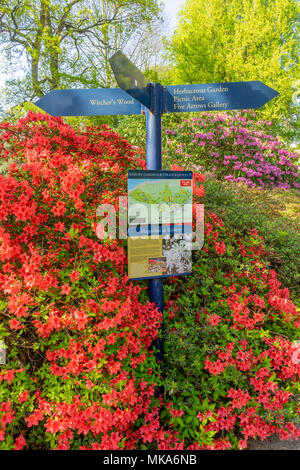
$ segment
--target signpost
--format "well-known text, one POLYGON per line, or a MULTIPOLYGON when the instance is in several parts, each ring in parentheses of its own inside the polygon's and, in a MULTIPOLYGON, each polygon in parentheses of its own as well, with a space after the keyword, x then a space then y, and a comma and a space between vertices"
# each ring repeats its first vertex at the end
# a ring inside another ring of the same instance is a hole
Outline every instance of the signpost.
POLYGON ((251 81, 247 82, 238 82, 224 83, 206 84, 167 86, 165 92, 165 101, 164 106, 167 112, 188 112, 211 111, 221 110, 221 111, 241 109, 258 108, 279 94, 279 93, 258 81, 251 81))
POLYGON ((142 104, 122 90, 123 89, 93 89, 53 90, 38 100, 35 104, 39 107, 53 116, 86 116, 109 115, 117 115, 122 114, 126 115, 142 113, 142 104))
MULTIPOLYGON (((77 116, 137 114, 146 113, 146 139, 147 171, 161 171, 161 117, 162 113, 180 112, 219 111, 258 108, 277 96, 278 92, 258 81, 167 86, 165 87, 158 83, 148 83, 141 71, 123 54, 119 51, 111 57, 110 62, 120 89, 89 89, 53 90, 35 103, 39 107, 53 116, 77 116)), ((159 311, 163 312, 163 280, 159 278, 149 279, 149 299, 157 305, 159 311)), ((157 359, 162 361, 163 357, 162 340, 157 340, 155 345, 158 351, 157 359)))
POLYGON ((147 80, 142 73, 122 52, 118 51, 112 56, 109 60, 117 82, 120 88, 136 99, 146 107, 149 109, 150 107, 151 95, 147 80))

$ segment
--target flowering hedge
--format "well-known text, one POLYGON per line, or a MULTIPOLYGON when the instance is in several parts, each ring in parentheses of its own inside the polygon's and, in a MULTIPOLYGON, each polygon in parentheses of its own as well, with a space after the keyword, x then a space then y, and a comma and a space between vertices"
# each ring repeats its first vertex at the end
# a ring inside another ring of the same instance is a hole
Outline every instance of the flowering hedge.
POLYGON ((134 448, 142 444, 149 428, 155 426, 156 409, 154 396, 155 360, 147 350, 156 337, 161 318, 156 308, 144 299, 140 287, 128 281, 125 248, 117 241, 100 242, 95 235, 96 209, 102 202, 117 204, 119 196, 125 189, 127 167, 137 168, 145 165, 138 152, 116 134, 104 129, 91 128, 81 133, 76 133, 59 118, 31 113, 15 125, 1 124, 1 158, 12 161, 6 176, 0 174, 1 260, 0 286, 1 290, 1 335, 7 346, 7 364, 1 366, 0 449, 41 448, 66 449, 92 448, 99 449, 134 448))
MULTIPOLYGON (((166 381, 166 400, 156 397, 155 388, 161 384, 160 370, 149 348, 158 334, 161 316, 155 307, 146 300, 145 284, 130 283, 127 274, 125 241, 99 240, 96 235, 96 209, 102 203, 118 204, 118 196, 126 194, 126 174, 128 168, 146 168, 142 153, 109 129, 92 127, 76 132, 61 119, 31 112, 15 125, 0 123, 2 171, 0 178, 0 338, 5 340, 8 361, 0 367, 0 449, 163 449, 244 447, 248 436, 279 432, 283 435, 297 435, 293 421, 296 406, 289 396, 295 393, 300 367, 291 360, 291 349, 297 326, 297 313, 285 289, 281 289, 274 274, 263 262, 263 245, 257 233, 252 232, 249 238, 237 240, 214 214, 207 215, 205 247, 195 255, 193 275, 183 279, 172 278, 165 283, 165 298, 168 333, 166 346, 169 375, 166 381), (243 437, 237 436, 244 429, 243 437)), ((203 175, 195 174, 195 200, 200 202, 203 195, 203 175)))
POLYGON ((206 212, 205 233, 206 241, 202 251, 196 254, 193 266, 193 275, 182 281, 172 284, 169 290, 166 353, 166 388, 174 407, 181 413, 173 419, 175 428, 182 438, 199 441, 205 436, 211 438, 211 443, 191 444, 190 449, 239 449, 246 448, 248 439, 258 437, 263 439, 277 433, 281 439, 299 438, 300 434, 299 425, 299 407, 297 399, 299 395, 300 359, 299 346, 294 342, 299 336, 300 317, 299 311, 290 299, 288 290, 280 285, 276 272, 270 269, 264 259, 265 249, 263 240, 253 228, 246 237, 240 238, 229 231, 215 214, 206 212))
POLYGON ((272 123, 268 121, 259 121, 255 119, 255 112, 251 111, 240 113, 231 114, 223 112, 218 114, 201 112, 201 117, 189 118, 175 126, 165 129, 166 139, 166 150, 167 158, 186 164, 189 168, 193 166, 198 170, 213 174, 214 176, 228 181, 243 182, 249 187, 268 188, 276 187, 281 189, 300 188, 298 161, 299 155, 288 150, 280 140, 272 135, 268 131, 272 123))

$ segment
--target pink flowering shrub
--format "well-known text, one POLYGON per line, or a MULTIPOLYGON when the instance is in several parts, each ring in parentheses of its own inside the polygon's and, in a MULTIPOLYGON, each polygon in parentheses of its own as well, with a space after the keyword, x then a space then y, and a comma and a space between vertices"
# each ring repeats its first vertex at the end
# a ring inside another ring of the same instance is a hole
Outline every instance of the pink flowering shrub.
MULTIPOLYGON (((265 437, 276 431, 282 438, 299 436, 294 422, 298 405, 294 402, 299 376, 299 364, 293 362, 293 344, 299 324, 298 312, 290 299, 288 290, 280 286, 275 272, 269 269, 264 260, 264 242, 255 230, 243 238, 235 237, 215 214, 207 214, 205 229, 206 241, 202 251, 194 253, 193 275, 183 278, 172 278, 165 282, 166 358, 165 396, 158 398, 154 390, 162 383, 161 369, 156 363, 151 347, 163 317, 147 299, 146 284, 128 281, 125 240, 98 239, 96 209, 101 203, 118 205, 118 196, 126 194, 126 175, 128 168, 146 168, 142 152, 105 127, 76 131, 59 119, 41 114, 30 113, 16 124, 0 123, 0 159, 9 165, 0 177, 0 339, 6 344, 6 363, 0 365, 0 449, 211 449, 244 448, 250 435, 265 437)), ((196 172, 194 180, 195 202, 202 202, 204 176, 196 172)))
POLYGON ((166 159, 175 160, 191 169, 194 167, 197 171, 202 171, 213 174, 217 178, 235 182, 244 182, 248 187, 289 189, 293 188, 300 188, 298 163, 299 155, 288 150, 278 138, 271 135, 269 129, 272 123, 265 121, 257 121, 253 111, 242 113, 201 113, 201 117, 190 118, 176 125, 172 124, 169 129, 165 129, 166 159))

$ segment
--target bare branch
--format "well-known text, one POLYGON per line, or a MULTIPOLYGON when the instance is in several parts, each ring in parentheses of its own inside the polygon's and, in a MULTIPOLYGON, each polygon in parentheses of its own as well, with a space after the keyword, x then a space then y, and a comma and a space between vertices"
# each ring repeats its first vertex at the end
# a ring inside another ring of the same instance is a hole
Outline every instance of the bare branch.
POLYGON ((57 35, 60 35, 65 25, 65 21, 72 8, 78 3, 82 2, 82 0, 71 0, 66 9, 65 8, 65 13, 62 15, 61 20, 60 20, 56 30, 57 35))

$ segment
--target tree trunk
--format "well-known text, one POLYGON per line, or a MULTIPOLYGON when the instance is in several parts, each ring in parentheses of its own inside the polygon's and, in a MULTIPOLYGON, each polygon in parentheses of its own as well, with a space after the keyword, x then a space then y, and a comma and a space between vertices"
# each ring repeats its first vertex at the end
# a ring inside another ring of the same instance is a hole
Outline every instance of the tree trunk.
MULTIPOLYGON (((47 6, 46 15, 46 26, 48 29, 48 33, 51 39, 51 43, 48 49, 49 56, 50 74, 50 79, 49 77, 50 85, 50 90, 59 88, 60 84, 59 67, 59 53, 58 51, 59 45, 55 46, 56 42, 55 39, 56 35, 52 28, 50 11, 49 6, 47 6)), ((59 39, 58 44, 61 42, 59 39)))
POLYGON ((42 37, 45 25, 46 17, 46 12, 45 7, 46 9, 45 1, 41 0, 40 7, 40 23, 37 30, 36 34, 36 38, 34 42, 32 50, 30 54, 31 56, 31 75, 33 90, 40 98, 43 94, 40 84, 39 79, 39 65, 41 45, 42 41, 42 37))

